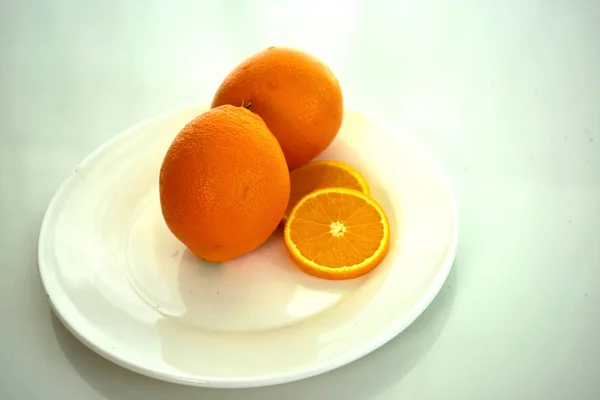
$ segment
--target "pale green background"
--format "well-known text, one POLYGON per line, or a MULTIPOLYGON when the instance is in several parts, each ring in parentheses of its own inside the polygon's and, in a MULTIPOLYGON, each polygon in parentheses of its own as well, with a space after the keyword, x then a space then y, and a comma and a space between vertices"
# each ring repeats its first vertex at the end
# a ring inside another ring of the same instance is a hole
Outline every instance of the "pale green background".
POLYGON ((377 400, 499 399, 599 400, 600 250, 600 2, 595 0, 521 0, 269 1, 82 1, 66 0, 0 1, 0 399, 171 400, 271 400, 322 399, 377 400), (165 110, 208 99, 226 72, 242 58, 271 44, 298 45, 325 59, 340 78, 347 101, 396 123, 422 141, 443 165, 454 184, 459 204, 461 233, 457 263, 444 289, 423 316, 388 346, 348 366, 316 378, 272 388, 228 391, 180 387, 137 376, 98 357, 70 336, 50 312, 37 272, 36 243, 40 222, 51 195, 66 176, 88 153, 126 127, 165 110))

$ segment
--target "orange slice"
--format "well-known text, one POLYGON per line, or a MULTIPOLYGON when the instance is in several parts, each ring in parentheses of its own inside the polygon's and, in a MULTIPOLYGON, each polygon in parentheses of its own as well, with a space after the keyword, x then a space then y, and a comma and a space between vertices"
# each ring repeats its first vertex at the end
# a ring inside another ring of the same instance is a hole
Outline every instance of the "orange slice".
POLYGON ((298 201, 308 194, 316 190, 328 188, 344 188, 357 190, 367 195, 370 193, 369 187, 365 178, 353 167, 341 161, 327 160, 320 160, 311 162, 290 172, 291 189, 288 207, 282 220, 286 221, 287 217, 298 201))
POLYGON ((304 197, 291 212, 285 225, 284 234, 285 245, 290 255, 300 268, 310 274, 321 278, 337 280, 357 278, 373 270, 383 259, 388 249, 390 232, 389 223, 384 211, 373 199, 355 190, 339 188, 330 188, 316 191, 304 197))

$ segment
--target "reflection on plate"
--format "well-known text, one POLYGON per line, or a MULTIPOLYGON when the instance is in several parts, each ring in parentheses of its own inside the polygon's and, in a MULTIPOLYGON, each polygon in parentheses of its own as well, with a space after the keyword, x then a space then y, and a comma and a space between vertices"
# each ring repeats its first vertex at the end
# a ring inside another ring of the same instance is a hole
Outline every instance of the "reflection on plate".
POLYGON ((39 264, 42 280, 54 310, 70 331, 90 348, 115 363, 151 377, 189 385, 217 387, 247 387, 283 383, 322 373, 343 365, 371 352, 405 329, 431 303, 451 269, 457 242, 457 213, 451 189, 438 167, 408 136, 363 113, 347 109, 339 136, 321 158, 345 161, 359 169, 371 184, 372 194, 388 213, 392 232, 389 253, 380 266, 362 278, 346 281, 326 281, 302 273, 287 257, 279 230, 261 249, 226 264, 205 263, 193 256, 168 230, 160 213, 157 185, 159 168, 165 151, 180 128, 208 106, 194 106, 163 115, 129 129, 94 152, 62 184, 46 212, 39 238, 39 264))

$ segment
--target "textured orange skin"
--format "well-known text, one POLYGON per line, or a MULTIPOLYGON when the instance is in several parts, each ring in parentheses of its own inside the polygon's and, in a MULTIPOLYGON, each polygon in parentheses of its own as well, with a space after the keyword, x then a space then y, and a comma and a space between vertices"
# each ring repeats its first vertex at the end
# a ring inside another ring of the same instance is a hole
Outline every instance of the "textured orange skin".
POLYGON ((282 147, 290 170, 304 165, 326 149, 336 136, 341 126, 343 115, 343 97, 339 82, 330 69, 316 57, 298 50, 282 47, 270 47, 244 60, 226 77, 218 89, 212 101, 212 107, 228 104, 239 106, 251 103, 251 111, 261 116, 282 147))
POLYGON ((283 152, 276 140, 260 117, 244 108, 227 105, 213 109, 195 118, 176 136, 166 154, 161 167, 159 184, 161 208, 166 223, 172 233, 198 257, 212 262, 224 262, 252 251, 265 242, 276 229, 286 208, 290 192, 290 178, 283 152))

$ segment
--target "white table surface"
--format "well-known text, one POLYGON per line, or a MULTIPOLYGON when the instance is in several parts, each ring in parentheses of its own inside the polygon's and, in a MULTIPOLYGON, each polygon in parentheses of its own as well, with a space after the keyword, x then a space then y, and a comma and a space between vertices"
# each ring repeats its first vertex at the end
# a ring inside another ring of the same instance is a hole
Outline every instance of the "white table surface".
POLYGON ((345 1, 312 0, 292 1, 259 0, 247 1, 101 1, 1 1, 0 6, 0 399, 214 400, 337 399, 364 400, 511 399, 575 400, 600 399, 600 20, 599 0, 437 0, 345 1), (412 133, 434 153, 452 180, 459 204, 461 228, 457 261, 448 282, 429 309, 405 332, 377 352, 334 372, 292 384, 249 390, 208 390, 176 386, 139 376, 107 362, 76 341, 51 314, 37 272, 36 245, 40 222, 50 198, 63 179, 89 152, 128 126, 166 110, 195 102, 208 101, 224 74, 245 56, 272 44, 295 45, 309 50, 328 62, 341 80, 347 102, 381 115, 412 133))

